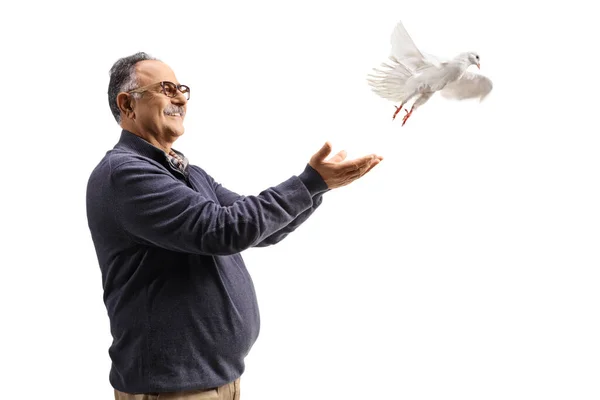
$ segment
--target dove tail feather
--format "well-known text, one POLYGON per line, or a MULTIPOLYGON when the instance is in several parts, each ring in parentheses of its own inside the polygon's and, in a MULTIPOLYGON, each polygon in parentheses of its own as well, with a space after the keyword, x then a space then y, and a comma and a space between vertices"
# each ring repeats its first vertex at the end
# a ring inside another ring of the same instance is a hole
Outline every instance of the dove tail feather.
POLYGON ((380 68, 373 68, 373 73, 367 75, 367 82, 371 87, 372 91, 381 97, 389 100, 402 102, 406 101, 408 96, 413 94, 414 90, 407 86, 408 80, 413 76, 413 72, 402 63, 395 56, 390 56, 388 61, 381 64, 380 68))

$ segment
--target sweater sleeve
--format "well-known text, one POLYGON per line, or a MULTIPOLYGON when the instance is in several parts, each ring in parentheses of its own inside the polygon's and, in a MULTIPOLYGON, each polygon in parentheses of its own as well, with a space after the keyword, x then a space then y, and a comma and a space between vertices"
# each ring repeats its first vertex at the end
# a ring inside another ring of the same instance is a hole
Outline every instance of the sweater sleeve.
POLYGON ((255 196, 245 196, 226 206, 219 205, 178 181, 164 170, 140 160, 124 162, 111 170, 111 199, 116 208, 117 221, 134 240, 176 251, 201 254, 218 255, 234 254, 256 245, 285 227, 300 215, 313 206, 313 195, 300 176, 294 176, 276 186, 267 189, 255 196))
POLYGON ((307 164, 305 169, 299 177, 305 185, 309 191, 313 194, 312 199, 312 206, 303 212, 291 222, 282 229, 266 238, 257 244, 256 247, 266 247, 278 243, 294 231, 311 216, 322 203, 324 194, 329 190, 326 184, 317 171, 307 164))
MULTIPOLYGON (((309 191, 312 197, 312 206, 300 214, 284 227, 254 245, 256 247, 264 247, 278 243, 294 231, 312 215, 321 204, 323 199, 323 194, 330 190, 322 178, 311 166, 307 164, 304 171, 299 176, 299 178, 309 191)), ((224 187, 219 183, 215 182, 213 178, 207 174, 207 177, 213 186, 220 203, 224 205, 229 205, 245 197, 238 194, 224 187)))

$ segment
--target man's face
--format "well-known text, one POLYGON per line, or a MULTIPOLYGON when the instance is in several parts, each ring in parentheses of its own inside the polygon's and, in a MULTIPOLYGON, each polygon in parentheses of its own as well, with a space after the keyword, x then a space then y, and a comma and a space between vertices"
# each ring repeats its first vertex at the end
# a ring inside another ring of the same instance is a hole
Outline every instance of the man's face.
POLYGON ((183 122, 187 108, 187 98, 178 90, 176 97, 169 97, 164 94, 159 81, 169 81, 179 85, 174 73, 165 63, 154 60, 145 60, 136 64, 136 74, 139 87, 155 84, 134 101, 135 124, 141 132, 152 135, 158 139, 173 141, 184 133, 183 122))

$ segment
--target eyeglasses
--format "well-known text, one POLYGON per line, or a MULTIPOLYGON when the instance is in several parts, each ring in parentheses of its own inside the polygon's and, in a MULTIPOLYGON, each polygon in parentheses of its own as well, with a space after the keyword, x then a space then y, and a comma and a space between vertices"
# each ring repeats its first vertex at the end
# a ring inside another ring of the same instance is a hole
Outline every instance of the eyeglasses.
POLYGON ((171 98, 177 96, 178 91, 186 96, 186 100, 190 100, 190 89, 187 85, 176 84, 172 82, 166 81, 162 81, 157 83, 156 83, 135 89, 129 91, 126 93, 142 93, 148 91, 148 89, 157 85, 160 84, 162 89, 162 93, 171 98))

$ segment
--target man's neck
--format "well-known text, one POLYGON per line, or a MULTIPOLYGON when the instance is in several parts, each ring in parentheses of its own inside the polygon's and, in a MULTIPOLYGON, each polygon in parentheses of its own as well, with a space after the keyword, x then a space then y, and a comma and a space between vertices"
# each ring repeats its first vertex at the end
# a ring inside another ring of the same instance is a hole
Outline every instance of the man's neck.
POLYGON ((161 150, 167 154, 171 152, 172 143, 167 141, 163 141, 159 140, 156 136, 149 134, 145 134, 141 132, 133 127, 129 127, 124 125, 122 128, 145 140, 147 142, 161 150))
POLYGON ((158 141, 155 137, 151 136, 139 136, 154 146, 162 150, 163 151, 167 154, 171 153, 171 149, 172 143, 158 141))

